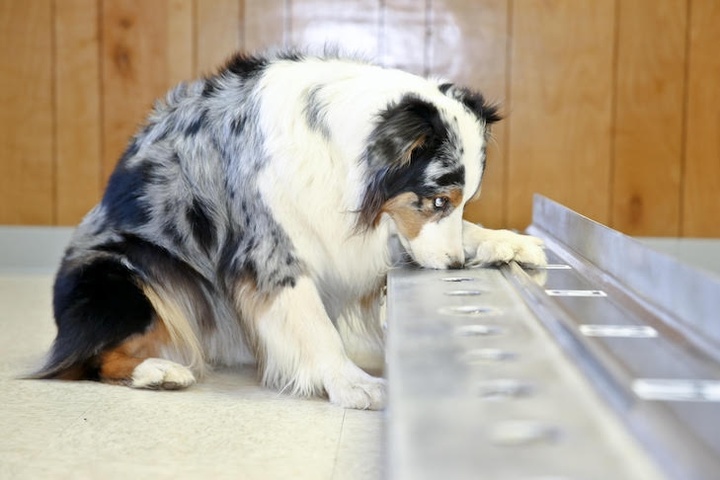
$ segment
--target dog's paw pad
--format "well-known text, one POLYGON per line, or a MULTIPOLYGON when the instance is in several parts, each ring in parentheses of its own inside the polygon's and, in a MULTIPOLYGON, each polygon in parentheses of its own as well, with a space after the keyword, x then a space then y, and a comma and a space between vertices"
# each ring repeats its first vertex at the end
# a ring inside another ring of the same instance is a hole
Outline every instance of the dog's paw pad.
POLYGON ((517 262, 523 265, 530 266, 541 267, 547 265, 547 256, 542 247, 542 241, 538 243, 531 240, 540 240, 533 237, 526 237, 529 239, 521 244, 519 244, 514 258, 517 262))
POLYGON ((155 358, 150 358, 145 360, 134 369, 131 381, 130 386, 134 388, 155 389, 175 390, 187 388, 196 382, 195 378, 191 371, 186 367, 171 361, 155 358))
POLYGON ((355 367, 356 371, 333 376, 333 378, 325 382, 325 388, 331 403, 338 405, 345 408, 375 410, 383 409, 385 405, 386 395, 386 383, 384 379, 374 377, 355 367))
POLYGON ((466 254, 468 258, 468 266, 506 263, 514 261, 526 266, 544 266, 547 262, 546 255, 543 249, 544 243, 542 239, 532 236, 519 234, 505 230, 487 230, 473 232, 465 238, 466 244, 466 254))
POLYGON ((490 241, 481 243, 478 247, 474 257, 477 262, 486 264, 501 263, 509 263, 515 256, 515 251, 512 245, 508 243, 499 243, 490 241))

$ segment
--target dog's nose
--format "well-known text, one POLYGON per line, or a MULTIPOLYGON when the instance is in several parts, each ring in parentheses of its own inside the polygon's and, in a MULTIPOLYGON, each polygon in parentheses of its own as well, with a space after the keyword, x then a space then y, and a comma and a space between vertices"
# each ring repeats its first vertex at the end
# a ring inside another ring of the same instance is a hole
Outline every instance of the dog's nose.
POLYGON ((448 265, 448 269, 454 269, 452 270, 461 269, 464 267, 464 263, 458 260, 455 261, 448 265))

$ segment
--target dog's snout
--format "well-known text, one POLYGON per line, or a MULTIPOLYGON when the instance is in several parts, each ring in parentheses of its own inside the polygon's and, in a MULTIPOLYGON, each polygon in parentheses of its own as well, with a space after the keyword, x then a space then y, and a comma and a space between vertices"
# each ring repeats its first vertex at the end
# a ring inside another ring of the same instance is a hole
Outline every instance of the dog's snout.
POLYGON ((455 260, 448 265, 448 269, 457 270, 457 269, 461 269, 464 267, 464 263, 462 261, 456 260, 455 260))

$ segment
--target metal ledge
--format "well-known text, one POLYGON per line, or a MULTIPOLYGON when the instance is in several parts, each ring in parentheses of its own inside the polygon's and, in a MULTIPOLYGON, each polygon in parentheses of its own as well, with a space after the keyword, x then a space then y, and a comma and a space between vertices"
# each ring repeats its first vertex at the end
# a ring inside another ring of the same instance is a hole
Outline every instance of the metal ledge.
POLYGON ((693 343, 720 361, 720 278, 708 272, 694 268, 668 255, 656 251, 634 239, 594 221, 540 195, 534 195, 533 222, 528 231, 565 251, 572 257, 580 257, 607 276, 606 280, 633 297, 634 301, 693 339, 693 343))
POLYGON ((514 479, 523 478, 644 479, 713 479, 720 470, 720 367, 717 348, 718 328, 711 313, 720 311, 720 291, 716 277, 693 269, 542 197, 536 197, 533 224, 529 231, 547 240, 549 268, 526 272, 514 263, 499 269, 476 269, 452 273, 398 268, 389 275, 387 372, 390 386, 388 478, 398 479, 463 478, 514 479))

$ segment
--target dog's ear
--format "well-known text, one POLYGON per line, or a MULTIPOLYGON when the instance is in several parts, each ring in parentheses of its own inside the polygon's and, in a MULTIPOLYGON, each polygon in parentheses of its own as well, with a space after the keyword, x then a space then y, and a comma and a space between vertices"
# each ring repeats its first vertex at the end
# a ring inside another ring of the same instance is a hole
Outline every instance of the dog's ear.
POLYGON ((488 126, 501 120, 502 118, 499 105, 488 102, 481 93, 473 91, 467 88, 458 86, 451 83, 443 83, 438 88, 443 94, 460 102, 463 104, 488 126))
POLYGON ((413 154, 435 138, 444 128, 437 108, 431 103, 412 95, 407 95, 398 102, 391 104, 379 114, 379 120, 370 138, 369 155, 368 159, 372 166, 378 167, 382 166, 394 168, 400 168, 409 164, 413 158, 413 154))

